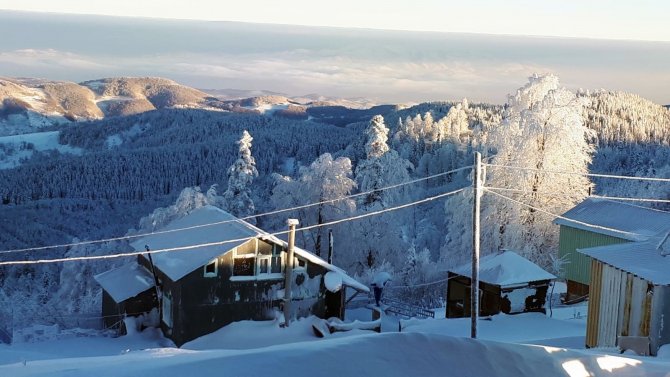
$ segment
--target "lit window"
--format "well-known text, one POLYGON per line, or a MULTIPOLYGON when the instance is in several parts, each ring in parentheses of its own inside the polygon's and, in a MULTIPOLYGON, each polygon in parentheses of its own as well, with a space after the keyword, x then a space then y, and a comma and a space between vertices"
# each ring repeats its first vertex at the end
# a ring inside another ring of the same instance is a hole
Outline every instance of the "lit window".
POLYGON ((259 259, 259 273, 261 274, 265 274, 269 272, 269 259, 267 258, 262 258, 264 259, 259 259))

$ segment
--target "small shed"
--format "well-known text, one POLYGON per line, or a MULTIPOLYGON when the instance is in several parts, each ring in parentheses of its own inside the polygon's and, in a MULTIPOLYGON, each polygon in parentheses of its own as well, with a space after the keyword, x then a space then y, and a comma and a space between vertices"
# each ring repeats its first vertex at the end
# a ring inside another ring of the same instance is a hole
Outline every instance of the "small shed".
POLYGON ((103 322, 106 328, 114 328, 121 327, 125 316, 137 316, 150 311, 157 306, 158 301, 155 287, 154 278, 148 270, 134 261, 120 267, 98 274, 94 278, 103 287, 102 302, 103 322))
POLYGON ((283 305, 286 266, 289 262, 293 271, 291 311, 294 318, 314 315, 322 318, 337 317, 344 318, 345 291, 347 287, 369 293, 369 288, 350 277, 342 270, 305 250, 296 247, 293 260, 287 261, 287 243, 272 235, 213 206, 205 206, 171 222, 156 232, 131 243, 134 250, 143 251, 146 245, 152 250, 188 247, 184 250, 155 253, 150 260, 142 254, 138 256, 137 262, 100 275, 98 279, 104 289, 103 315, 118 316, 121 312, 131 315, 142 309, 147 309, 146 305, 156 289, 151 271, 155 271, 160 298, 153 301, 160 311, 160 325, 165 335, 179 346, 191 340, 214 331, 232 322, 244 320, 271 320, 283 305))
POLYGON ((655 354, 663 344, 670 344, 670 255, 670 243, 667 236, 646 241, 582 249, 578 251, 591 258, 591 289, 587 324, 586 347, 618 347, 627 348, 621 344, 631 338, 645 340, 645 349, 637 352, 655 354))
POLYGON ((564 275, 567 282, 567 292, 569 300, 586 297, 589 293, 589 284, 591 269, 591 257, 576 250, 581 249, 632 242, 639 242, 664 233, 670 228, 670 213, 656 210, 627 203, 598 198, 587 198, 555 220, 554 223, 560 226, 559 241, 559 257, 566 261, 564 275))
MULTIPOLYGON (((508 314, 527 312, 543 312, 549 283, 556 277, 525 258, 512 251, 504 251, 499 253, 489 255, 480 259, 479 283, 480 305, 480 316, 494 315, 502 312, 508 314)), ((451 318, 465 317, 470 316, 471 274, 471 264, 467 264, 448 271, 447 301, 446 317, 451 318)))

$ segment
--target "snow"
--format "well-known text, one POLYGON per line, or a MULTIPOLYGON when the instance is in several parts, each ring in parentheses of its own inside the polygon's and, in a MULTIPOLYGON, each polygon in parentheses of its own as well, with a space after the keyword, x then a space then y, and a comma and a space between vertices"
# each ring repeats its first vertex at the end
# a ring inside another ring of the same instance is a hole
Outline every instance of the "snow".
POLYGON ((327 289, 331 292, 339 292, 342 287, 342 279, 341 275, 331 271, 324 276, 324 283, 327 289))
POLYGON ((373 283, 379 287, 383 287, 388 281, 392 280, 391 275, 387 272, 381 271, 383 272, 379 272, 374 276, 373 283))
POLYGON ((604 246, 581 249, 577 251, 616 268, 633 274, 654 284, 659 285, 670 285, 670 257, 662 255, 659 249, 659 239, 652 239, 645 242, 634 242, 604 246))
POLYGON ((670 227, 670 213, 620 202, 596 198, 588 198, 561 216, 595 226, 591 226, 564 219, 556 219, 554 223, 560 225, 607 235, 632 241, 645 241, 651 236, 666 232, 670 227), (611 228, 615 230, 602 229, 597 227, 611 228))
MULTIPOLYGON (((480 259, 479 279, 483 282, 503 287, 510 287, 525 284, 529 282, 556 279, 555 276, 547 272, 535 264, 524 258, 512 251, 505 251, 501 253, 488 255, 480 259)), ((470 277, 472 270, 471 264, 466 264, 451 270, 460 275, 470 277)))
POLYGON ((65 153, 79 155, 83 152, 81 148, 72 147, 68 145, 59 144, 59 131, 50 131, 0 137, 0 169, 10 169, 20 165, 22 160, 30 158, 35 151, 44 151, 55 150, 61 153, 65 153), (3 147, 14 149, 14 153, 8 154, 3 152, 3 147), (29 149, 25 147, 30 144, 34 147, 29 149))
POLYGON ((154 279, 150 272, 135 262, 131 262, 123 266, 100 274, 95 276, 95 280, 110 294, 114 300, 118 303, 135 296, 154 286, 154 279))
POLYGON ((145 244, 152 250, 190 246, 196 244, 206 244, 234 240, 233 242, 212 246, 203 246, 171 252, 165 252, 153 254, 154 265, 174 281, 178 280, 217 257, 248 241, 247 238, 255 237, 260 235, 258 229, 213 206, 204 206, 179 219, 173 221, 159 231, 168 231, 173 229, 192 228, 184 231, 149 235, 130 244, 137 251, 145 250, 145 244), (202 226, 212 223, 221 223, 216 225, 202 226))
POLYGON ((251 106, 246 106, 242 107, 245 108, 255 110, 261 113, 261 114, 270 115, 279 110, 285 110, 288 108, 289 104, 263 104, 255 107, 251 106))
POLYGON ((530 334, 553 337, 571 334, 585 326, 566 324, 535 314, 533 315, 495 316, 492 321, 479 321, 482 336, 476 341, 454 332, 469 332, 469 320, 422 320, 406 321, 402 332, 376 333, 360 330, 334 333, 323 339, 316 338, 311 329, 312 317, 293 322, 288 328, 279 327, 280 320, 261 322, 244 321, 227 326, 219 331, 186 344, 180 349, 166 346, 165 341, 152 330, 118 338, 90 338, 68 339, 52 342, 0 346, 0 375, 16 377, 41 376, 145 376, 178 377, 196 375, 201 377, 225 375, 236 376, 260 376, 270 372, 274 376, 417 376, 615 376, 665 376, 670 368, 670 360, 606 354, 600 351, 557 348, 543 345, 517 344, 510 340, 504 343, 497 340, 510 336, 518 340, 528 339, 530 334))

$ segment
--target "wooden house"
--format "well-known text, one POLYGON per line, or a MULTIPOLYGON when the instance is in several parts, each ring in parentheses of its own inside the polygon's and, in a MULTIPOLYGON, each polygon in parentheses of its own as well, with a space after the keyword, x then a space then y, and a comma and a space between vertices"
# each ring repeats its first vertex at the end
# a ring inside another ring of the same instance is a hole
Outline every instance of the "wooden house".
POLYGON ((578 251, 591 259, 591 274, 589 307, 587 323, 586 347, 613 347, 618 346, 623 349, 628 348, 625 344, 637 344, 637 353, 655 355, 660 347, 665 344, 670 344, 670 255, 670 244, 667 235, 642 242, 634 242, 583 249, 578 251))
POLYGON ((567 282, 567 292, 569 300, 587 297, 589 293, 589 285, 591 269, 591 259, 588 255, 576 252, 578 249, 642 241, 661 234, 670 229, 670 213, 610 200, 594 198, 588 198, 557 219, 553 222, 560 226, 559 243, 559 257, 565 261, 564 270, 564 276, 567 282))
MULTIPOLYGON (((502 252, 486 256, 480 259, 479 281, 480 307, 480 316, 496 315, 502 312, 508 314, 539 311, 544 312, 545 299, 550 281, 557 278, 513 251, 504 251, 502 252)), ((447 301, 446 317, 451 318, 465 317, 470 316, 471 274, 471 264, 467 264, 448 271, 447 301)))
POLYGON ((344 300, 346 287, 369 293, 368 288, 350 277, 342 270, 306 251, 296 247, 294 261, 287 261, 287 243, 215 207, 206 206, 172 222, 156 233, 135 241, 131 245, 137 250, 156 250, 201 245, 190 249, 152 254, 151 259, 141 254, 137 261, 108 273, 113 279, 102 274, 97 277, 108 297, 103 307, 103 315, 134 314, 139 310, 145 309, 155 287, 147 277, 153 277, 152 268, 158 281, 160 300, 153 299, 160 310, 160 325, 165 335, 179 346, 191 340, 214 331, 234 321, 274 319, 282 305, 284 294, 284 273, 287 262, 292 263, 293 273, 291 310, 293 318, 313 315, 324 318, 335 317, 344 318, 344 300), (139 280, 118 288, 114 283, 123 278, 129 281, 139 280), (184 228, 188 229, 174 232, 169 231, 184 228))

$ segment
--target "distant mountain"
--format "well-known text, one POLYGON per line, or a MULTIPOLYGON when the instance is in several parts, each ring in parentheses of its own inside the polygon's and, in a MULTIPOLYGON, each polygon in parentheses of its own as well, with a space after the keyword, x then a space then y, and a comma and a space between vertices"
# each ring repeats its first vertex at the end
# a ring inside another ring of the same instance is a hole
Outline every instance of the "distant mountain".
POLYGON ((240 113, 253 113, 302 120, 312 120, 342 126, 373 115, 364 110, 374 105, 369 101, 364 99, 341 99, 313 94, 292 98, 275 92, 231 89, 211 89, 204 91, 181 85, 169 79, 149 77, 140 78, 130 77, 107 78, 76 83, 32 78, 0 78, 0 136, 15 135, 36 132, 43 128, 79 121, 100 119, 113 116, 126 116, 164 108, 189 108, 240 113))

